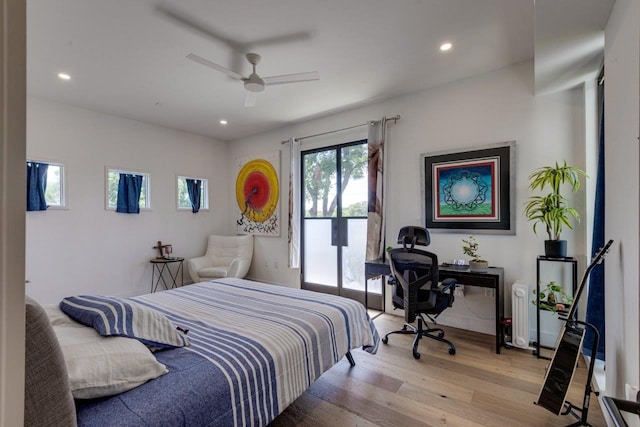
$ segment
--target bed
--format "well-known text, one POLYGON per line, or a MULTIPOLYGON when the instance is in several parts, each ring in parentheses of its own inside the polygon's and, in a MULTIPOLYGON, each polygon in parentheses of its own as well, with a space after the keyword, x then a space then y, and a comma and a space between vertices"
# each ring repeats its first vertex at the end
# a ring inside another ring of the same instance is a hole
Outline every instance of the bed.
POLYGON ((154 352, 155 359, 169 371, 128 391, 109 397, 75 400, 78 426, 134 426, 141 425, 166 426, 195 425, 264 426, 270 422, 298 397, 324 372, 356 348, 375 354, 379 341, 378 332, 361 304, 345 298, 240 279, 227 278, 190 285, 168 291, 135 297, 128 300, 162 314, 173 324, 186 332, 190 345, 154 352))

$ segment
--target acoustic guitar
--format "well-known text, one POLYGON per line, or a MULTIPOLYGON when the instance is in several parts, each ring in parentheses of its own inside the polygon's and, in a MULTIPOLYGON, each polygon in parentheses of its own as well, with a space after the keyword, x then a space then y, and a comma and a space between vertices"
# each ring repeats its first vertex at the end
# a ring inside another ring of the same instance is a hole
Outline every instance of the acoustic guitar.
POLYGON ((575 295, 569 312, 564 319, 565 323, 561 329, 554 354, 546 373, 545 379, 536 404, 541 406, 559 416, 564 407, 568 390, 573 377, 584 338, 585 328, 576 321, 575 316, 581 294, 592 269, 603 261, 614 240, 609 240, 605 246, 598 251, 585 271, 575 295))

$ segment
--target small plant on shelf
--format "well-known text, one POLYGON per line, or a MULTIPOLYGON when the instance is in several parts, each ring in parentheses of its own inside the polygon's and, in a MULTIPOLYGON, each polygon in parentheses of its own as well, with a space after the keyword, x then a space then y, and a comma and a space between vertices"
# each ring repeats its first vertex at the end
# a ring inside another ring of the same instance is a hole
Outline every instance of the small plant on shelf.
MULTIPOLYGON (((543 285, 545 286, 539 290, 539 307, 545 310, 554 312, 563 311, 573 302, 573 297, 567 294, 562 286, 553 281, 551 281, 543 285)), ((536 305, 536 300, 532 300, 532 304, 536 305)), ((536 295, 536 290, 534 289, 532 294, 536 295)))
POLYGON ((463 245, 462 247, 463 253, 471 258, 471 261, 469 262, 470 270, 475 271, 482 272, 487 271, 488 266, 488 262, 482 258, 479 254, 479 245, 477 241, 474 236, 470 236, 466 239, 462 239, 463 245))

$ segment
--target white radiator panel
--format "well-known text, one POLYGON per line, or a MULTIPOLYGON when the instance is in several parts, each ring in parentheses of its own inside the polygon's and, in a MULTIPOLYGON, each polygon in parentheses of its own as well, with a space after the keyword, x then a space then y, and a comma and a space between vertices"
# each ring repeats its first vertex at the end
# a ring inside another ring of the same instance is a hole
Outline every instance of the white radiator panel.
POLYGON ((529 349, 529 290, 528 286, 520 283, 514 283, 512 287, 512 345, 519 348, 529 349))

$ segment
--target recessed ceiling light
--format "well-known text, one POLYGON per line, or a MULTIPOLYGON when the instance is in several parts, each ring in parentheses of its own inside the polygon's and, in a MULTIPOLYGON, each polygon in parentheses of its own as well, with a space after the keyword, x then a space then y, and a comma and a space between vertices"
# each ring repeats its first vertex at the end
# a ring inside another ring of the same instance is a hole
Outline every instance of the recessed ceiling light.
POLYGON ((222 125, 226 125, 228 123, 227 120, 225 120, 223 119, 218 122, 222 125))
POLYGON ((65 73, 59 73, 58 76, 60 79, 66 80, 70 80, 71 79, 70 75, 69 75, 65 73))
POLYGON ((445 43, 440 46, 440 50, 443 51, 447 51, 451 49, 452 48, 452 44, 447 42, 448 43, 445 43))

